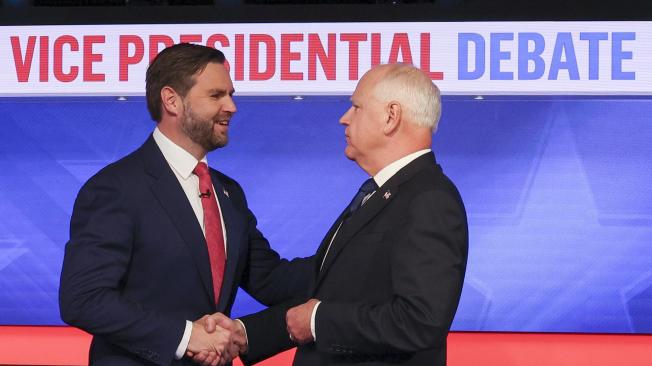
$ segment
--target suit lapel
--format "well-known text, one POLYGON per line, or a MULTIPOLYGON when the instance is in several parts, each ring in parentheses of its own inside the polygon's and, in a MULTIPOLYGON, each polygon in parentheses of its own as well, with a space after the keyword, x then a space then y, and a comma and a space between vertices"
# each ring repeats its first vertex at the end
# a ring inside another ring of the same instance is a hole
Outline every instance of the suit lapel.
POLYGON ((208 296, 213 299, 213 292, 211 272, 206 241, 194 212, 181 186, 151 135, 142 148, 143 156, 146 170, 154 179, 150 188, 162 207, 168 215, 188 248, 199 272, 200 278, 208 296))
POLYGON ((339 216, 337 219, 332 225, 318 248, 316 255, 318 266, 317 264, 316 268, 315 277, 319 274, 322 263, 330 242, 340 226, 340 224, 346 212, 346 208, 339 216))
POLYGON ((217 306, 218 311, 222 311, 226 308, 231 297, 229 295, 234 285, 236 266, 238 262, 240 242, 243 241, 241 237, 243 220, 239 219, 239 213, 234 206, 228 194, 228 192, 220 181, 212 169, 211 172, 212 181, 219 203, 226 230, 226 245, 227 251, 225 271, 220 296, 219 302, 217 306))
MULTIPOLYGON (((342 216, 336 221, 339 230, 329 249, 317 278, 316 286, 318 286, 342 250, 351 239, 358 232, 372 219, 383 210, 383 209, 392 199, 398 191, 398 187, 390 187, 386 184, 381 187, 368 199, 366 203, 355 212, 355 214, 339 226, 342 216), (391 192, 386 195, 385 192, 391 192)), ((333 234, 329 233, 328 239, 329 243, 333 234)))
MULTIPOLYGON (((365 225, 383 210, 399 193, 399 189, 400 185, 409 180, 418 172, 423 169, 436 166, 434 155, 431 151, 417 158, 401 169, 376 191, 358 211, 345 222, 341 226, 327 253, 324 263, 318 274, 314 290, 316 290, 325 277, 328 271, 343 249, 365 225)), ((319 250, 325 252, 331 239, 341 220, 343 215, 340 216, 331 229, 324 240, 319 250)), ((323 258, 323 254, 319 257, 323 258)))

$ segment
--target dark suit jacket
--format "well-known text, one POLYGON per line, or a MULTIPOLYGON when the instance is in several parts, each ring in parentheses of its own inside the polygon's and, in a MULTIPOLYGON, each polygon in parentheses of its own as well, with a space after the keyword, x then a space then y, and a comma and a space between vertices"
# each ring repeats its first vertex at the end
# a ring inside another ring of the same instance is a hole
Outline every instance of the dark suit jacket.
MULTIPOLYGON (((327 365, 446 365, 446 338, 459 302, 466 266, 468 247, 467 219, 461 197, 452 182, 443 174, 432 153, 428 153, 411 162, 379 188, 364 205, 342 224, 320 270, 320 266, 328 245, 342 220, 342 216, 334 223, 318 249, 311 275, 314 282, 309 296, 323 301, 316 312, 316 342, 298 348, 293 364, 310 366, 327 365)), ((295 302, 243 318, 248 334, 249 344, 248 363, 254 362, 291 347, 285 325, 285 313, 295 302)))
POLYGON ((71 220, 70 239, 66 246, 59 293, 61 317, 65 322, 93 334, 89 361, 95 365, 136 365, 147 364, 170 365, 193 364, 190 360, 175 361, 173 357, 183 335, 186 320, 195 320, 206 314, 218 311, 229 314, 235 297, 237 286, 241 286, 259 301, 267 305, 276 304, 308 288, 309 282, 291 271, 304 271, 302 259, 291 266, 269 247, 268 242, 256 228, 256 219, 249 209, 242 189, 233 179, 211 169, 212 180, 219 200, 227 234, 227 260, 219 304, 215 305, 208 253, 203 233, 185 193, 154 140, 151 136, 140 149, 101 170, 82 187, 75 202, 71 220))

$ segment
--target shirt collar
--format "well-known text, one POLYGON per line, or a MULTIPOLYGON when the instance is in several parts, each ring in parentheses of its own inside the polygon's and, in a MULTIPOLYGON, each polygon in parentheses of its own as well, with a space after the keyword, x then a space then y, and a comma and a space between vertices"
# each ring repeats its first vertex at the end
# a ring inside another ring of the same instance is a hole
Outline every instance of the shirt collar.
POLYGON ((431 149, 424 149, 403 157, 391 163, 379 171, 373 178, 376 183, 379 187, 385 183, 401 169, 417 158, 427 153, 431 152, 431 149))
MULTIPOLYGON (((189 178, 199 161, 191 154, 175 143, 162 133, 157 126, 153 133, 153 137, 167 162, 176 173, 185 180, 189 178)), ((200 161, 207 163, 207 158, 204 156, 200 161)))

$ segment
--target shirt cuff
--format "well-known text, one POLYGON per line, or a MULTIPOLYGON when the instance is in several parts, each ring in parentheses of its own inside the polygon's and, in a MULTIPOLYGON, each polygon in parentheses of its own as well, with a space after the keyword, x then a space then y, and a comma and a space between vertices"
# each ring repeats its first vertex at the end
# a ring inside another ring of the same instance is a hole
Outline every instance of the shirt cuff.
POLYGON ((321 303, 321 301, 320 301, 315 304, 315 305, 312 312, 310 324, 311 333, 313 338, 313 341, 316 341, 316 331, 315 326, 317 309, 321 303))
POLYGON ((248 350, 248 340, 246 327, 244 323, 239 319, 235 319, 242 327, 244 331, 245 340, 246 342, 247 348, 248 350))
POLYGON ((187 349, 191 335, 192 329, 192 322, 188 321, 186 321, 186 323, 184 333, 180 343, 175 353, 175 359, 179 360, 179 359, 183 358, 187 349))

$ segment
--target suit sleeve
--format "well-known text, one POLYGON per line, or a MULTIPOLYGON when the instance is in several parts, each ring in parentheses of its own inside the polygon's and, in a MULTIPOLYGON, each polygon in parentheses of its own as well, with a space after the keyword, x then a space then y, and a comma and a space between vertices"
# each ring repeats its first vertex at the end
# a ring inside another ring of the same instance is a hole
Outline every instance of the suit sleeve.
POLYGON ((305 302, 305 299, 296 299, 280 304, 257 313, 240 318, 247 330, 248 350, 247 354, 239 356, 245 365, 251 365, 284 351, 296 347, 295 343, 290 341, 286 325, 286 313, 291 308, 305 302))
POLYGON ((106 176, 102 177, 95 176, 81 190, 76 200, 71 220, 70 239, 66 246, 59 292, 60 310, 63 321, 93 334, 101 336, 108 341, 159 365, 169 365, 184 331, 185 319, 174 319, 168 315, 149 309, 122 296, 121 289, 125 277, 129 269, 131 253, 134 249, 134 227, 138 224, 127 209, 126 198, 118 180, 106 176))
POLYGON ((296 258, 290 261, 281 258, 279 254, 271 248, 270 244, 257 227, 257 220, 254 214, 249 210, 242 189, 238 186, 247 215, 249 248, 247 262, 243 277, 242 286, 251 296, 266 306, 273 306, 295 298, 304 298, 307 294, 314 278, 315 264, 314 256, 305 258, 296 258))
POLYGON ((245 272, 243 286, 246 291, 261 303, 267 306, 276 305, 294 298, 304 298, 310 289, 314 276, 314 257, 296 258, 290 261, 280 258, 277 252, 270 248, 269 243, 255 227, 250 237, 250 248, 248 265, 245 272))
POLYGON ((362 301, 354 303, 346 302, 322 302, 316 313, 316 346, 318 351, 330 353, 369 354, 408 353, 440 346, 444 344, 460 298, 468 251, 468 237, 466 217, 459 196, 449 191, 427 191, 416 196, 409 205, 405 223, 392 239, 400 242, 392 244, 393 249, 390 267, 393 297, 386 302, 376 303, 362 301))

